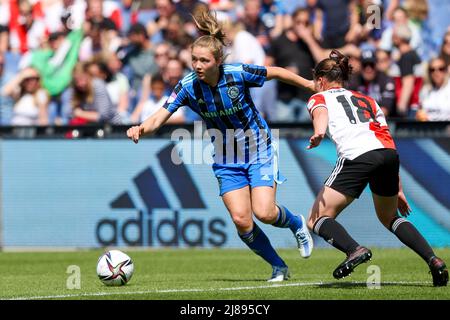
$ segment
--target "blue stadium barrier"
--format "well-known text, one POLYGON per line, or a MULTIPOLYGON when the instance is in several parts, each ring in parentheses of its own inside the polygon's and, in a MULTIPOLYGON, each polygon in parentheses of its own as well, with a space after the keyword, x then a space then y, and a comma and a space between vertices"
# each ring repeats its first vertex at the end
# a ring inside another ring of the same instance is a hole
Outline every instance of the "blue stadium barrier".
MULTIPOLYGON (((219 196, 218 185, 209 164, 202 164, 196 149, 184 153, 182 159, 186 162, 176 166, 171 160, 174 144, 170 139, 145 139, 136 145, 122 139, 47 140, 43 139, 23 140, 0 140, 1 164, 1 180, 0 245, 5 249, 28 248, 88 248, 122 246, 159 247, 213 247, 236 248, 244 247, 219 196)), ((402 163, 401 171, 405 192, 413 210, 410 219, 434 247, 450 247, 450 146, 449 139, 421 139, 403 138, 396 140, 402 163)), ((280 168, 287 181, 278 188, 277 200, 298 214, 307 215, 316 193, 333 168, 336 157, 334 145, 328 139, 317 149, 306 151, 307 139, 280 139, 280 168)), ((354 202, 338 219, 361 244, 382 247, 401 247, 401 243, 378 222, 372 204, 370 190, 366 189, 359 200, 354 202)), ((297 245, 289 229, 280 229, 258 223, 268 235, 275 247, 291 248, 297 245)), ((315 237, 317 247, 330 247, 327 243, 315 237)), ((202 140, 192 148, 202 148, 202 140)), ((176 151, 186 146, 178 145, 176 151)))

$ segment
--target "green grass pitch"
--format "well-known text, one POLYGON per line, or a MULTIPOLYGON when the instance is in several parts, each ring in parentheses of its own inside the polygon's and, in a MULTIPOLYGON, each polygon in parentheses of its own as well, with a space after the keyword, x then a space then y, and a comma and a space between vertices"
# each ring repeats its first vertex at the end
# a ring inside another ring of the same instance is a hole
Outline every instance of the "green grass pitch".
MULTIPOLYGON (((269 266, 249 250, 209 249, 199 249, 123 250, 133 258, 135 270, 132 280, 126 285, 121 287, 106 287, 98 279, 95 272, 97 260, 103 250, 64 252, 0 252, 0 273, 2 277, 0 284, 0 299, 108 299, 192 300, 220 299, 240 300, 281 299, 285 300, 334 299, 429 299, 450 300, 450 291, 448 287, 436 288, 432 286, 431 276, 426 265, 417 255, 406 249, 374 249, 372 261, 359 266, 351 276, 338 281, 332 277, 332 271, 344 258, 343 254, 333 249, 316 249, 310 259, 302 259, 295 249, 277 250, 290 267, 292 278, 288 281, 276 284, 266 283, 271 271, 269 266), (66 272, 71 264, 80 267, 81 288, 69 290, 67 286, 67 279, 72 275, 66 272), (379 289, 367 287, 367 281, 372 269, 379 269, 381 281, 379 289)), ((437 255, 450 263, 450 249, 436 249, 437 255)))

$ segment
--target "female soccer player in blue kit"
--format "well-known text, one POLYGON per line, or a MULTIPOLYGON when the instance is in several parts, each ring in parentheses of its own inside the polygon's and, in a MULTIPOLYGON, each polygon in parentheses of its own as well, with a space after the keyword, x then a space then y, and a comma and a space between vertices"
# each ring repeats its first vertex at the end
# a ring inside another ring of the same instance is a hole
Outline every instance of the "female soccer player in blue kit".
POLYGON ((127 132, 127 136, 137 144, 140 137, 152 133, 162 126, 179 107, 187 106, 200 115, 206 124, 215 148, 213 170, 218 180, 222 199, 237 229, 239 236, 248 247, 272 266, 271 282, 287 280, 290 276, 287 265, 275 251, 266 235, 253 220, 253 213, 261 222, 282 228, 288 228, 294 233, 301 256, 305 258, 310 257, 313 247, 313 242, 303 216, 296 216, 285 207, 275 202, 276 185, 283 180, 277 169, 277 154, 268 125, 256 109, 249 92, 249 88, 262 86, 266 80, 277 79, 289 84, 313 90, 313 82, 305 79, 285 69, 277 67, 267 67, 244 64, 224 64, 224 54, 225 36, 215 17, 208 12, 203 12, 200 17, 194 19, 200 32, 205 33, 192 44, 192 66, 194 71, 183 78, 175 88, 164 106, 140 125, 131 127, 127 132))

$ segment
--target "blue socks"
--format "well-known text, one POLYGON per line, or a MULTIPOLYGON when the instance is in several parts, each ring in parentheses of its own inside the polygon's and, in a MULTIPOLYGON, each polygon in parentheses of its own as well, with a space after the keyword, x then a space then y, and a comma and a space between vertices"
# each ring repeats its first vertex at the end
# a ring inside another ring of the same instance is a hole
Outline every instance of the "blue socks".
POLYGON ((285 228, 290 228, 290 230, 294 233, 300 228, 302 227, 302 221, 300 217, 296 216, 292 213, 285 207, 280 205, 277 205, 278 209, 278 217, 277 219, 272 225, 276 227, 285 228))
POLYGON ((271 265, 281 267, 286 267, 286 264, 276 252, 272 246, 269 240, 263 231, 254 223, 253 230, 243 235, 239 234, 239 236, 244 243, 246 243, 249 248, 258 255, 260 256, 271 265))

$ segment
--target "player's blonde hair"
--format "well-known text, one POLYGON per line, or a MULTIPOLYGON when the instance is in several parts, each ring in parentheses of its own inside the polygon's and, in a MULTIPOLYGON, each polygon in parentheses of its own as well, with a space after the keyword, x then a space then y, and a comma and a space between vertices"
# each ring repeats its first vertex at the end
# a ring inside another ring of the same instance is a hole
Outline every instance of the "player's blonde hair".
POLYGON ((224 46, 226 46, 225 40, 226 36, 222 29, 222 27, 219 23, 215 14, 213 15, 211 12, 204 10, 197 17, 193 17, 194 21, 198 28, 199 32, 205 34, 200 37, 193 43, 192 48, 199 46, 201 47, 208 48, 211 52, 216 60, 222 62, 224 59, 224 46))

